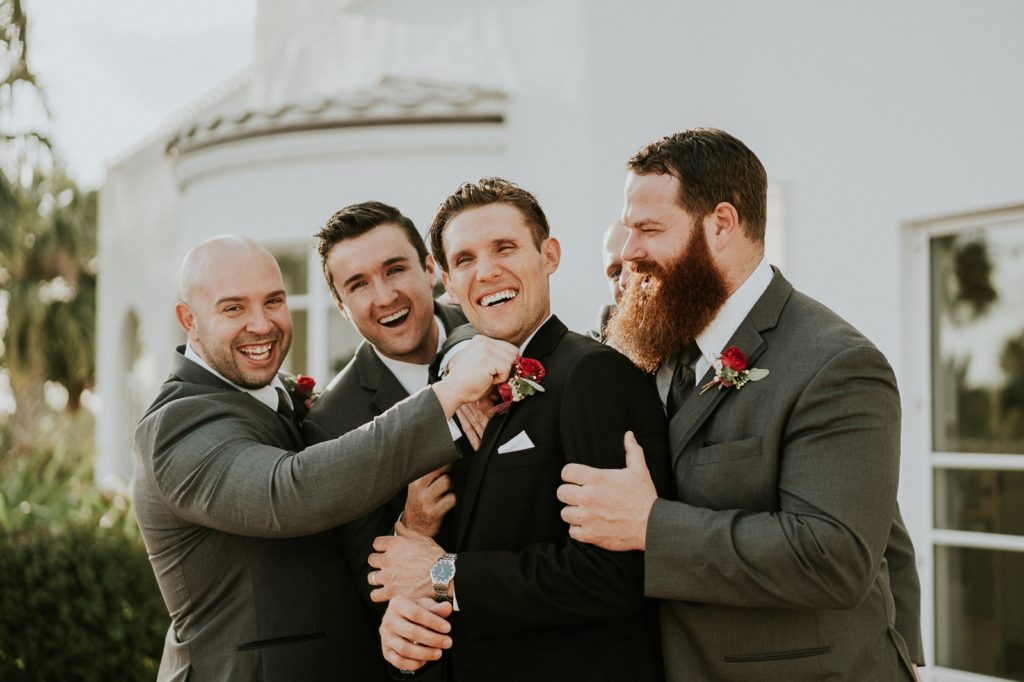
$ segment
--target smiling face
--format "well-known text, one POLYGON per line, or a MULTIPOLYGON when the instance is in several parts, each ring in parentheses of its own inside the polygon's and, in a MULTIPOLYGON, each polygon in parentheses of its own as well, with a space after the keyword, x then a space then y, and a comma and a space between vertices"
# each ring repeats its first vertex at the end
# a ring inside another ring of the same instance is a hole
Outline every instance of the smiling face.
POLYGON ((450 295, 459 303, 470 322, 482 334, 517 345, 521 344, 540 326, 550 313, 549 277, 558 267, 561 250, 556 239, 548 237, 537 246, 530 226, 519 209, 503 202, 463 209, 444 226, 442 237, 448 268, 442 277, 450 295))
POLYGON ((605 232, 603 243, 603 261, 605 269, 605 273, 614 302, 618 303, 622 295, 623 289, 627 286, 629 277, 629 270, 624 268, 621 254, 629 232, 621 222, 616 221, 605 232))
POLYGON ((267 251, 251 242, 237 238, 222 238, 201 244, 188 256, 183 272, 183 301, 178 303, 176 311, 179 322, 188 335, 190 345, 208 364, 233 383, 244 388, 259 388, 270 383, 282 365, 291 344, 292 326, 280 270, 275 259, 267 251))
POLYGON ((341 240, 330 249, 326 263, 341 301, 340 310, 354 325, 362 336, 382 354, 392 359, 419 364, 428 364, 437 351, 438 331, 434 316, 432 290, 435 280, 432 259, 428 256, 424 266, 403 230, 396 224, 382 224, 356 237, 341 240))

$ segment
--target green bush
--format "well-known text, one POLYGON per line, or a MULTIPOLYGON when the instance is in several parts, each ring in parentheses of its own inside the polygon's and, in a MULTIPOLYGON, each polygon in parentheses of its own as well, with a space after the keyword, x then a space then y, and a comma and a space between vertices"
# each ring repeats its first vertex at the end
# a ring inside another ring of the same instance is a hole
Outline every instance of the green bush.
POLYGON ((66 416, 48 423, 30 456, 0 456, 0 680, 153 680, 156 672, 169 620, 126 496, 96 489, 92 483, 91 418, 66 416))
POLYGON ((56 535, 43 528, 15 533, 0 532, 0 673, 0 680, 153 680, 155 676, 168 618, 145 553, 138 541, 116 531, 98 532, 90 528, 71 527, 56 535))

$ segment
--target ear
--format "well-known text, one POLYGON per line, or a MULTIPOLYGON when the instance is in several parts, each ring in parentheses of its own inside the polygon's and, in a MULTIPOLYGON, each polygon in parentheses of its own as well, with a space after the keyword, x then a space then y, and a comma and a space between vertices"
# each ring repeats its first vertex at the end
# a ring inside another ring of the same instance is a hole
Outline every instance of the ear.
POLYGON ((740 220, 736 209, 730 202, 720 202, 705 219, 705 230, 709 246, 713 252, 722 252, 727 246, 742 230, 740 220))
POLYGON ((545 273, 549 275, 553 274, 558 268, 560 261, 560 244, 557 239, 553 237, 548 237, 541 245, 541 253, 544 260, 545 269, 545 273))
POLYGON ((351 321, 351 317, 344 303, 338 301, 336 304, 339 311, 344 318, 351 321))
POLYGON ((452 303, 457 305, 461 305, 454 291, 450 285, 449 273, 442 269, 441 272, 441 280, 452 303))
POLYGON ((428 254, 425 259, 424 264, 424 269, 428 276, 429 281, 432 289, 437 280, 436 275, 436 264, 433 256, 428 254))
POLYGON ((175 307, 175 313, 178 323, 188 336, 190 340, 194 339, 196 322, 194 313, 191 310, 190 306, 183 301, 178 301, 175 307))

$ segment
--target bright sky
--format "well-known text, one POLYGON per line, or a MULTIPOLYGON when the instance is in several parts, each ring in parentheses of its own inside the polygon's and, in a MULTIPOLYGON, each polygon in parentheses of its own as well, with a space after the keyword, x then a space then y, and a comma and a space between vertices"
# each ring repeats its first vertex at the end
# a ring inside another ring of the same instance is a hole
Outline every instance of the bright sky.
POLYGON ((252 59, 256 0, 101 0, 89 3, 24 0, 29 23, 29 61, 48 97, 52 118, 51 139, 73 178, 88 189, 101 185, 107 164, 158 130, 170 117, 248 66, 252 59))

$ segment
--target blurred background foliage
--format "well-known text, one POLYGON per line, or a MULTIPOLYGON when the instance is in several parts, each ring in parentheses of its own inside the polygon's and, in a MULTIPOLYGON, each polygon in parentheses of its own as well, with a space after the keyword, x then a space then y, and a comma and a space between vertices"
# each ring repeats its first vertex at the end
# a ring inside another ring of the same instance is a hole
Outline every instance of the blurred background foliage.
POLYGON ((49 121, 45 97, 29 65, 28 22, 21 0, 0 0, 0 330, 0 538, 0 680, 139 680, 154 679, 168 619, 125 493, 96 489, 93 480, 93 413, 83 407, 95 382, 96 194, 81 191, 65 172, 46 135, 49 121))

